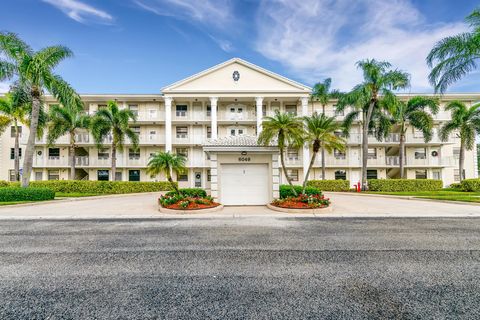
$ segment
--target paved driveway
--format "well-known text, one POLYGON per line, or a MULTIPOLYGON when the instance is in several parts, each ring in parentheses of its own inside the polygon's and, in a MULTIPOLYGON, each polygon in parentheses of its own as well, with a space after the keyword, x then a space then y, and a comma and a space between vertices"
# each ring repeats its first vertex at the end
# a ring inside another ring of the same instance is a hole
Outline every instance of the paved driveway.
POLYGON ((325 219, 276 217, 247 225, 243 222, 255 219, 160 219, 130 220, 0 221, 0 319, 276 319, 480 319, 480 219, 476 218, 362 218, 325 219))
MULTIPOLYGON (((130 217, 173 217, 158 212, 157 201, 159 194, 150 193, 137 195, 125 195, 93 199, 83 199, 67 202, 62 201, 47 203, 31 206, 19 206, 15 207, 9 206, 0 207, 0 219, 12 217, 19 218, 107 218, 130 217)), ((387 198, 337 193, 326 194, 331 197, 333 204, 333 212, 320 214, 324 217, 374 217, 395 216, 399 217, 422 216, 451 216, 455 217, 462 216, 480 216, 480 206, 429 201, 387 198)), ((226 207, 223 211, 211 214, 198 214, 193 217, 214 217, 221 216, 225 218, 229 217, 270 216, 279 217, 292 215, 269 211, 266 207, 226 207)))

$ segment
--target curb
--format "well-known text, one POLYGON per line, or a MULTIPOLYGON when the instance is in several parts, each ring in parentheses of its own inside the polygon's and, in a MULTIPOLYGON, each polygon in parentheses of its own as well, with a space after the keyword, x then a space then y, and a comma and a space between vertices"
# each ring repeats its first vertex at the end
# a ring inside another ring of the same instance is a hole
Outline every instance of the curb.
POLYGON ((329 207, 324 208, 308 209, 299 209, 283 208, 271 205, 272 204, 268 204, 265 206, 271 210, 286 213, 295 213, 295 214, 299 213, 316 214, 329 213, 333 211, 333 208, 331 204, 329 207))
POLYGON ((452 204, 465 205, 476 206, 480 206, 480 203, 461 201, 434 199, 425 198, 412 196, 403 196, 393 195, 377 194, 363 193, 335 192, 328 192, 328 191, 324 193, 347 195, 362 197, 367 197, 388 198, 395 199, 410 200, 445 203, 452 204))
POLYGON ((153 195, 169 191, 157 191, 155 192, 133 193, 116 194, 100 195, 96 196, 74 197, 67 197, 54 200, 38 201, 31 202, 25 203, 15 204, 0 206, 0 210, 4 208, 21 207, 35 206, 56 203, 72 202, 79 201, 83 201, 99 199, 110 198, 129 196, 133 196, 146 195, 150 194, 153 195))
POLYGON ((182 210, 170 209, 162 207, 159 204, 159 210, 161 213, 172 214, 187 214, 185 215, 192 214, 211 213, 223 210, 224 206, 220 204, 221 205, 211 208, 200 209, 190 210, 182 210))

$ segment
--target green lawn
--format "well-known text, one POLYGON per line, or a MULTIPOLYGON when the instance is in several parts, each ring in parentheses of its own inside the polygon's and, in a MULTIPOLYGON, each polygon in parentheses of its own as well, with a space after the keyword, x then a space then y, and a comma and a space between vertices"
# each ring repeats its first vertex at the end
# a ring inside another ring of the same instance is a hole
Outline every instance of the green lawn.
POLYGON ((445 189, 438 191, 429 191, 407 192, 369 192, 367 193, 376 194, 394 195, 401 196, 412 196, 418 198, 422 198, 442 200, 456 201, 475 202, 480 203, 480 192, 466 192, 449 189, 445 189))

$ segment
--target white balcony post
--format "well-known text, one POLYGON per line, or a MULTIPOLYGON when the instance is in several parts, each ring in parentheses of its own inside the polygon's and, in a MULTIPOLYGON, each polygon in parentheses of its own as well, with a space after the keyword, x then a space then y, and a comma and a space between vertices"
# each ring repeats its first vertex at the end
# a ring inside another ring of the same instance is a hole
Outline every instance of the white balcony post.
POLYGON ((210 97, 211 111, 211 139, 217 139, 217 106, 218 98, 216 97, 210 97))
POLYGON ((255 98, 256 102, 256 112, 257 130, 257 136, 260 135, 262 129, 263 111, 263 97, 257 97, 255 98))
MULTIPOLYGON (((306 174, 309 166, 310 160, 310 153, 309 146, 305 144, 303 147, 303 170, 305 176, 306 174)), ((302 97, 301 100, 302 113, 302 117, 308 116, 308 97, 302 97)), ((306 176, 303 177, 307 178, 306 176)))
POLYGON ((173 99, 170 97, 166 97, 164 98, 165 104, 165 151, 170 152, 172 151, 172 115, 171 111, 172 101, 173 99))

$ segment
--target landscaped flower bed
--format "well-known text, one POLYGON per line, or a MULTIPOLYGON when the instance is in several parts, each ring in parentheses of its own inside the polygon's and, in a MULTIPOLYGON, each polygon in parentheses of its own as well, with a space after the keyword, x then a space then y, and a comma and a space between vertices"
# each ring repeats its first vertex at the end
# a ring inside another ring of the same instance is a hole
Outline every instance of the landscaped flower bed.
POLYGON ((328 207, 330 204, 330 200, 320 193, 315 195, 306 195, 302 194, 296 197, 289 197, 281 199, 277 199, 272 202, 271 205, 282 208, 293 209, 319 209, 328 207))
POLYGON ((213 201, 213 197, 207 196, 205 191, 201 189, 181 189, 179 193, 174 192, 170 192, 164 195, 159 198, 159 204, 164 208, 176 210, 198 210, 205 209, 214 208, 220 205, 219 203, 213 201))

